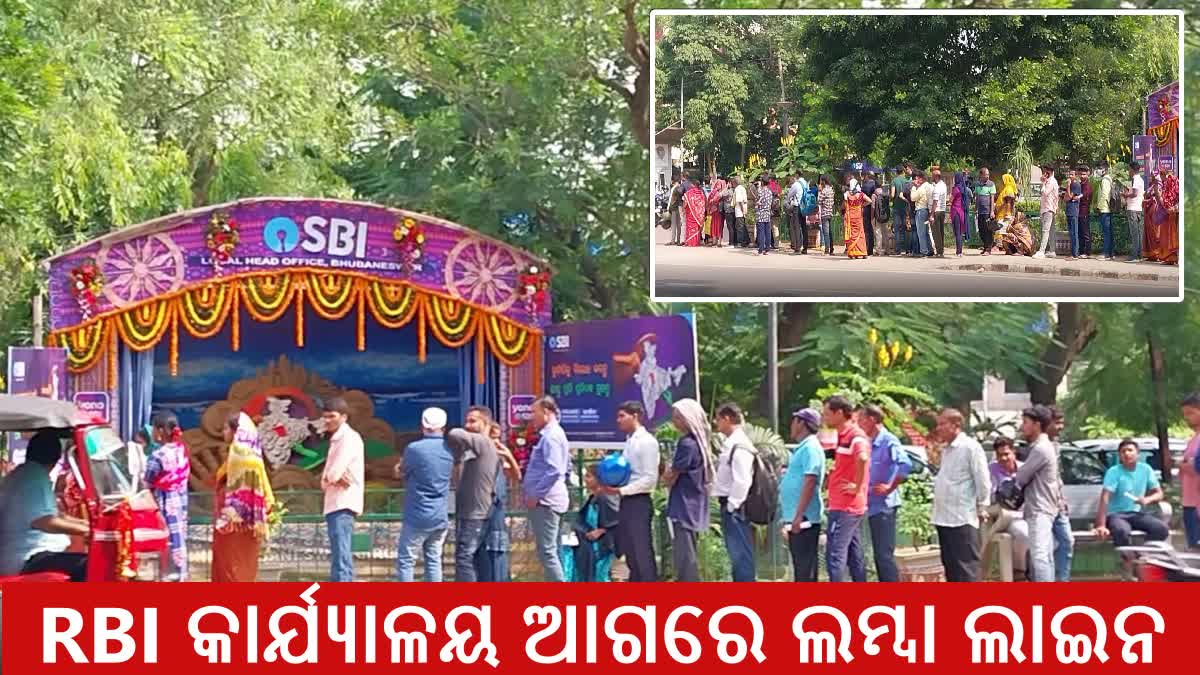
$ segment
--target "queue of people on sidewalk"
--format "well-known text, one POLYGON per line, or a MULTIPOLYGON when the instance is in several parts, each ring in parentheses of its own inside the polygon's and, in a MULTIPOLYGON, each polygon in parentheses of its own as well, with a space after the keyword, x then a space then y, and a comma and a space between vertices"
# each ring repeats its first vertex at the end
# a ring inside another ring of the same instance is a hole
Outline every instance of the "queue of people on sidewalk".
POLYGON ((702 182, 683 171, 662 199, 672 233, 670 245, 751 248, 761 256, 781 249, 781 229, 787 235, 793 255, 807 255, 811 227, 825 255, 834 255, 831 225, 837 201, 843 224, 843 254, 856 260, 872 256, 945 257, 947 225, 954 239, 956 256, 961 257, 972 230, 980 235, 982 256, 996 252, 1037 258, 1056 257, 1057 219, 1062 210, 1070 243, 1069 259, 1087 259, 1093 256, 1091 217, 1095 212, 1102 237, 1101 258, 1114 261, 1116 240, 1111 215, 1124 209, 1129 234, 1131 262, 1151 261, 1177 265, 1179 248, 1178 215, 1180 200, 1178 180, 1161 161, 1147 185, 1138 162, 1129 163, 1127 183, 1118 184, 1105 160, 1094 165, 1080 164, 1065 168, 1042 164, 1037 223, 1042 233, 1038 242, 1025 214, 1016 207, 1023 200, 1012 173, 1004 173, 998 186, 987 167, 959 170, 944 178, 940 166, 932 165, 926 173, 906 161, 889 180, 885 172, 850 172, 843 175, 841 200, 837 200, 830 176, 820 174, 811 185, 801 172, 778 179, 766 172, 744 184, 740 177, 713 174, 702 182))
MULTIPOLYGON (((630 467, 630 480, 619 488, 602 484, 593 465, 584 475, 586 494, 568 528, 562 525, 570 507, 568 485, 573 463, 555 400, 547 395, 533 403, 531 424, 538 434, 523 475, 513 454, 500 442, 499 428, 487 407, 470 407, 462 428, 446 431, 446 413, 434 407, 422 414, 423 438, 409 445, 396 469, 406 488, 403 525, 396 564, 399 580, 413 581, 415 560, 424 559, 425 581, 440 581, 442 552, 449 524, 446 501, 455 486, 455 580, 508 580, 509 543, 505 509, 508 482, 520 483, 537 555, 546 581, 609 581, 614 560, 624 558, 630 581, 657 581, 660 577, 653 533, 656 515, 652 495, 660 483, 669 490, 663 513, 670 540, 673 577, 680 581, 700 581, 699 543, 715 506, 733 581, 754 581, 756 576, 754 524, 777 526, 790 555, 795 581, 817 581, 824 544, 825 573, 829 581, 867 581, 864 536, 870 536, 875 576, 880 582, 901 580, 895 554, 902 485, 914 467, 898 438, 886 428, 883 410, 872 404, 855 406, 844 396, 829 396, 820 409, 802 408, 791 415, 789 433, 796 444, 778 478, 762 471, 762 458, 744 429, 744 414, 735 403, 720 404, 711 419, 693 398, 674 402, 671 421, 679 436, 669 459, 660 462, 658 439, 645 427, 645 411, 636 401, 620 404, 615 422, 626 438, 623 454, 630 467), (831 449, 818 440, 820 431, 830 430, 831 449), (762 500, 771 499, 771 515, 763 520, 762 500), (711 449, 713 429, 720 433, 720 450, 711 449)), ((1023 411, 1019 435, 1028 445, 1022 462, 1010 438, 996 437, 990 465, 981 444, 965 432, 963 413, 950 407, 940 411, 930 439, 941 452, 933 487, 932 520, 947 581, 981 581, 1000 533, 1011 535, 1016 577, 1039 581, 1070 581, 1074 539, 1059 470, 1058 440, 1065 417, 1053 406, 1036 405, 1023 411)), ((1167 539, 1166 525, 1142 510, 1163 497, 1153 470, 1139 458, 1136 444, 1126 439, 1119 447, 1120 462, 1106 471, 1094 534, 1127 546, 1135 529, 1149 542, 1167 539)), ((1184 527, 1189 546, 1200 547, 1200 393, 1182 402, 1183 416, 1197 433, 1188 444, 1182 469, 1184 527)), ((349 486, 327 475, 327 520, 345 506, 354 516, 361 512, 361 481, 351 478, 349 486)), ((350 580, 349 536, 330 521, 335 580, 350 580)), ((334 456, 333 463, 353 475, 357 460, 334 456)), ((346 452, 349 429, 343 419, 344 436, 335 453, 346 452)))

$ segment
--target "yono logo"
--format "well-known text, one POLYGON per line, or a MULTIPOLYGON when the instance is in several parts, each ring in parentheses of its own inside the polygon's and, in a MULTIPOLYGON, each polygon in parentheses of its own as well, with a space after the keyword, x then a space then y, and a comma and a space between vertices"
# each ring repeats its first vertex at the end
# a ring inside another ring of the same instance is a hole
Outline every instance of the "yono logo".
POLYGON ((264 244, 271 250, 277 253, 287 253, 295 249, 300 244, 299 229, 296 223, 289 218, 280 216, 273 218, 266 223, 263 232, 264 244))
POLYGON ((561 350, 570 349, 570 335, 558 335, 548 337, 547 341, 550 349, 561 350))
POLYGON ((267 221, 263 229, 263 242, 268 249, 279 254, 290 253, 298 247, 311 254, 325 254, 338 257, 351 256, 362 258, 366 257, 368 227, 365 221, 356 222, 342 218, 328 218, 313 215, 305 218, 302 229, 291 217, 277 216, 267 221))

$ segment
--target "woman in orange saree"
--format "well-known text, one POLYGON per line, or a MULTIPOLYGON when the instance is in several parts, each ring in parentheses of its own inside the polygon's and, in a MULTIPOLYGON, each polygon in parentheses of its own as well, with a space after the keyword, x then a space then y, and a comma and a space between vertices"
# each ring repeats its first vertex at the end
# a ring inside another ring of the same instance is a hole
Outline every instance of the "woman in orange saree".
POLYGON ((866 239, 862 213, 862 207, 866 200, 866 196, 859 190, 852 193, 846 193, 843 204, 843 218, 845 234, 846 255, 852 259, 865 259, 867 255, 866 239))
POLYGON ((1165 264, 1177 264, 1179 244, 1178 235, 1178 216, 1179 194, 1178 179, 1167 170, 1165 164, 1160 162, 1159 171, 1153 178, 1145 200, 1145 217, 1144 252, 1147 260, 1161 262, 1165 264))
POLYGON ((707 211, 711 220, 710 233, 712 245, 720 248, 723 224, 723 211, 721 207, 722 194, 727 187, 725 182, 721 177, 714 175, 711 184, 711 188, 708 198, 707 211))
POLYGON ((707 199, 699 185, 691 181, 687 181, 688 188, 683 197, 685 219, 684 246, 695 247, 700 246, 703 229, 707 212, 707 199))

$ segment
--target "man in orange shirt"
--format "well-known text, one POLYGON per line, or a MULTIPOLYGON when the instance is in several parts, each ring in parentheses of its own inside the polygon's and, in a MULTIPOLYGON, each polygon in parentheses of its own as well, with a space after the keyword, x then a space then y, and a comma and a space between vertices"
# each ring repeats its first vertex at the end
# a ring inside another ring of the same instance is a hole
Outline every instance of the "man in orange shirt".
POLYGON ((825 400, 823 408, 823 422, 838 431, 838 439, 833 468, 829 476, 828 520, 826 552, 829 581, 843 581, 848 566, 853 581, 866 581, 864 554, 859 535, 867 510, 868 471, 871 452, 871 439, 853 420, 853 407, 846 397, 836 395, 825 400))

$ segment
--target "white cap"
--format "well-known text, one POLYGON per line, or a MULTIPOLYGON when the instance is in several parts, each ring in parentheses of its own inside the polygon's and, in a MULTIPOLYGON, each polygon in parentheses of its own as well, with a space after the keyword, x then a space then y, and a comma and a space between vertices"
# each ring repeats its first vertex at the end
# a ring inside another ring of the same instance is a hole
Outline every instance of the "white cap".
POLYGON ((447 423, 447 414, 443 409, 435 407, 429 407, 423 412, 421 421, 423 429, 434 430, 444 429, 447 423))

